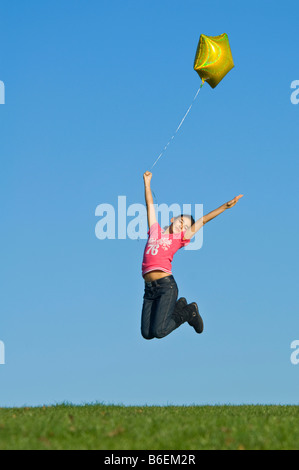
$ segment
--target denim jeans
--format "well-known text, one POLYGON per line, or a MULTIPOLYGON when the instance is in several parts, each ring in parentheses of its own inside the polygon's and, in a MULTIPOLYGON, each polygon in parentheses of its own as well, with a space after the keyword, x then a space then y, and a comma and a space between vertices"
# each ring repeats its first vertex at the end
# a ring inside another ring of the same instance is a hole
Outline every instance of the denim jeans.
POLYGON ((177 301, 178 295, 178 289, 174 276, 170 275, 169 276, 150 282, 145 282, 145 288, 142 312, 141 332, 143 337, 146 339, 161 338, 165 337, 183 323, 178 319, 178 315, 180 308, 177 301))

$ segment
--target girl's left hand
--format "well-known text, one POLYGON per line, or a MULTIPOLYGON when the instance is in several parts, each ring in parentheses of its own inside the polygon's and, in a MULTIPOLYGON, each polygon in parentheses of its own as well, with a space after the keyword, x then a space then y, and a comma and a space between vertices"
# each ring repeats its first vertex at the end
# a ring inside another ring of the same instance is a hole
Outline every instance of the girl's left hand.
POLYGON ((151 181, 152 177, 152 173, 148 171, 147 171, 143 174, 144 182, 145 184, 149 184, 151 181))
POLYGON ((240 194, 230 201, 226 203, 226 208, 231 208, 238 202, 241 197, 243 197, 243 194, 240 194))

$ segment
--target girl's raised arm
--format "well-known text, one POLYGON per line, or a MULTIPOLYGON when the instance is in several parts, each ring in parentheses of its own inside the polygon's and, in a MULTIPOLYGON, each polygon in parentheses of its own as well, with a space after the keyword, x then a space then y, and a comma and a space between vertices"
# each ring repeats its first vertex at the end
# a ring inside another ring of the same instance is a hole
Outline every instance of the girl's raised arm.
POLYGON ((154 204, 150 185, 151 183, 152 173, 148 171, 146 171, 143 176, 144 180, 145 190, 145 198, 147 209, 148 225, 150 229, 152 225, 157 222, 154 204))
POLYGON ((232 208, 239 200, 244 195, 240 194, 231 200, 206 215, 205 215, 196 221, 186 232, 184 236, 184 239, 191 239, 195 234, 195 233, 199 231, 202 226, 219 215, 227 209, 232 208))

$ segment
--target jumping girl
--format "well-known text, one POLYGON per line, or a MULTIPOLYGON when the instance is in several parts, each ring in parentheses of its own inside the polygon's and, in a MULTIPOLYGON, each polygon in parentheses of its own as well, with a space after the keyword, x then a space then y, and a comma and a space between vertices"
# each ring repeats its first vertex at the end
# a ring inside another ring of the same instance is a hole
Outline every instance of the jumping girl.
POLYGON ((182 214, 170 220, 171 225, 163 230, 157 222, 151 189, 152 173, 148 171, 143 174, 145 189, 145 196, 149 229, 148 233, 149 237, 145 248, 142 266, 142 274, 145 284, 142 313, 141 332, 144 339, 163 338, 187 321, 199 335, 204 329, 203 321, 199 313, 197 304, 193 302, 188 304, 185 298, 178 299, 178 288, 172 273, 171 263, 174 255, 180 248, 189 244, 192 237, 208 222, 226 210, 234 206, 243 195, 238 196, 206 215, 195 221, 191 215, 182 214))

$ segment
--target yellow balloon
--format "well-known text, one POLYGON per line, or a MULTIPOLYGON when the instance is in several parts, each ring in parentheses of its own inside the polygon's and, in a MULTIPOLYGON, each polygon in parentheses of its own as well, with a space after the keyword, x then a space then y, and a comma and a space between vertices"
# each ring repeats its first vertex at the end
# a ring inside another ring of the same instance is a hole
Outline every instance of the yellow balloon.
POLYGON ((234 66, 234 64, 227 34, 223 34, 218 36, 208 36, 201 34, 194 62, 194 69, 199 75, 203 81, 207 81, 212 88, 215 88, 224 77, 234 66))

